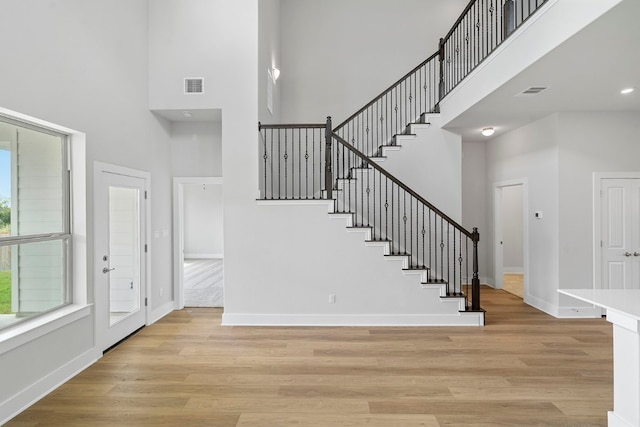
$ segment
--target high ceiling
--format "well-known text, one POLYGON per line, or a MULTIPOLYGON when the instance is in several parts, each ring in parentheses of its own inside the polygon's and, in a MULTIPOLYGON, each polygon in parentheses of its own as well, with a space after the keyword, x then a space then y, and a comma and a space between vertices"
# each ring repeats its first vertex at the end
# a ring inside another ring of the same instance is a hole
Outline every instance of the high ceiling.
POLYGON ((569 111, 640 111, 640 2, 636 0, 624 1, 499 88, 448 124, 445 128, 462 135, 464 141, 482 141, 488 139, 480 135, 479 130, 485 127, 497 128, 494 137, 556 112, 569 111), (522 91, 534 86, 539 86, 548 88, 535 96, 522 96, 522 91), (619 92, 626 87, 635 87, 635 92, 624 96, 619 92))

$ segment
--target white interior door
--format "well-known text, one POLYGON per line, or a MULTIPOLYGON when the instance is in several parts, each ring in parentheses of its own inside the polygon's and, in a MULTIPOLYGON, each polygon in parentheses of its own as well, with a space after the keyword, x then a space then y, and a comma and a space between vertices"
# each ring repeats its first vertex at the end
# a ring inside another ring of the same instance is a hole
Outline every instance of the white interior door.
POLYGON ((147 182, 144 177, 131 176, 104 170, 95 173, 95 278, 95 289, 97 338, 102 350, 107 349, 146 324, 146 257, 145 246, 146 214, 145 191, 147 182))
POLYGON ((601 278, 602 288, 619 289, 640 289, 640 179, 624 178, 602 179, 601 186, 601 213, 602 259, 601 278))

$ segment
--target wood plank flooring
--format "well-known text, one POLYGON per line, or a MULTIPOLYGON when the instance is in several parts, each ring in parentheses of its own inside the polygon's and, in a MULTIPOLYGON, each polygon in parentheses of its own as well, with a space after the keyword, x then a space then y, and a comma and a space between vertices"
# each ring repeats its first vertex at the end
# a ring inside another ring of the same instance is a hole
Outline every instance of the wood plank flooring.
POLYGON ((221 327, 221 309, 195 308, 178 311, 147 327, 105 355, 102 359, 7 424, 12 427, 41 426, 234 426, 238 427, 391 426, 606 426, 606 412, 612 408, 612 326, 603 319, 556 319, 523 304, 522 300, 508 293, 483 287, 482 306, 488 310, 485 327, 295 328, 221 327))
POLYGON ((524 282, 524 275, 516 273, 505 273, 503 276, 503 289, 521 298, 521 300, 524 296, 524 288, 523 290, 524 282))

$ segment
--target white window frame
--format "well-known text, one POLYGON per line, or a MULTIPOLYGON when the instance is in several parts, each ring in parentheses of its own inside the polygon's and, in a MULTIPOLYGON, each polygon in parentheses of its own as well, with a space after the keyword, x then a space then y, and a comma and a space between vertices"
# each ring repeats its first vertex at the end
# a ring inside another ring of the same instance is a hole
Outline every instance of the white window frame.
POLYGON ((67 135, 70 173, 69 179, 70 215, 71 241, 71 267, 67 272, 70 277, 72 298, 69 304, 25 320, 0 330, 0 355, 67 325, 91 314, 91 306, 88 302, 87 265, 86 168, 86 135, 81 132, 0 107, 0 116, 15 122, 19 122, 30 127, 42 128, 57 133, 67 135))

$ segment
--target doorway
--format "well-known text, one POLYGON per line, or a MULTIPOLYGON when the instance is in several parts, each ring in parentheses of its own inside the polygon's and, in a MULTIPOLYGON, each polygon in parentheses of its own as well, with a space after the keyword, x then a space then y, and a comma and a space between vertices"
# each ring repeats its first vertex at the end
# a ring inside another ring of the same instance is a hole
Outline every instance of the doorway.
POLYGON ((495 261, 495 272, 496 288, 504 290, 524 300, 528 290, 527 263, 527 253, 526 200, 526 180, 519 180, 494 185, 495 201, 494 209, 495 215, 494 223, 495 261))
POLYGON ((96 314, 96 332, 97 342, 101 350, 106 350, 146 324, 147 318, 147 276, 146 242, 148 218, 147 199, 147 191, 150 175, 144 172, 96 162, 94 166, 94 215, 95 259, 94 263, 96 314))
POLYGON ((595 271, 594 278, 596 288, 611 289, 640 289, 640 177, 636 172, 622 175, 614 174, 599 176, 594 187, 598 187, 598 197, 593 199, 600 203, 595 213, 595 255, 594 263, 595 271))
POLYGON ((223 280, 224 262, 223 217, 223 179, 219 177, 195 177, 191 178, 174 178, 174 259, 176 310, 186 307, 222 307, 224 299, 224 284, 223 280))

